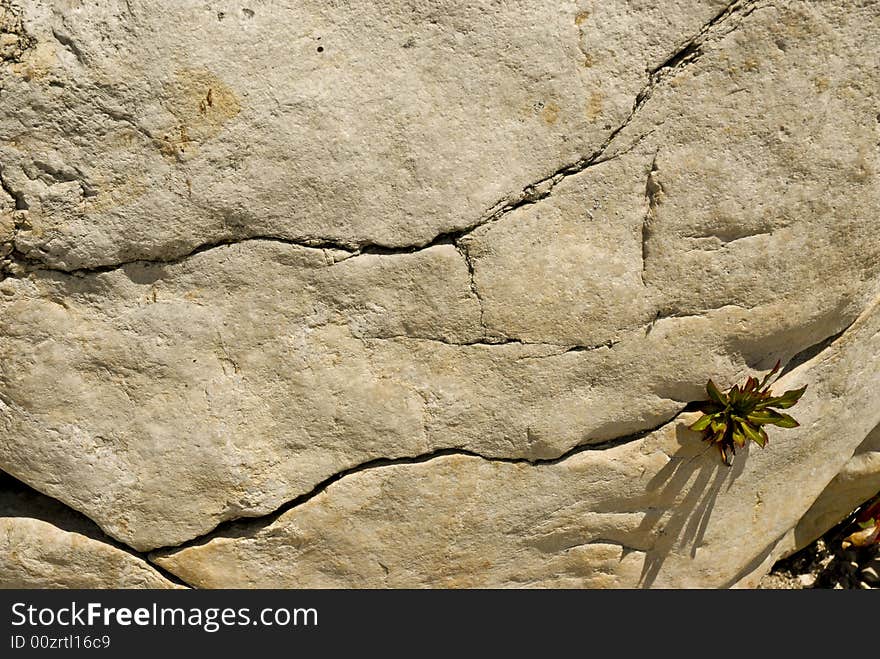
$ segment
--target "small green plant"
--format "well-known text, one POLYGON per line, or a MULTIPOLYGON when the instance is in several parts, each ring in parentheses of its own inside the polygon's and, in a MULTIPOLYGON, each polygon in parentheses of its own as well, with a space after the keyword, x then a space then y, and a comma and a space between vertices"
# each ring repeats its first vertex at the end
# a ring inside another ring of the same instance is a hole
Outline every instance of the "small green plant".
POLYGON ((749 440, 764 448, 769 440, 763 425, 774 425, 785 428, 795 428, 800 425, 794 418, 771 408, 787 409, 796 404, 806 390, 806 386, 775 397, 769 391, 769 381, 780 369, 781 361, 777 363, 761 382, 751 376, 742 387, 736 384, 725 393, 720 391, 710 378, 706 386, 709 399, 700 403, 698 409, 704 414, 689 428, 703 433, 705 440, 719 449, 723 462, 730 467, 737 447, 744 447, 749 440))

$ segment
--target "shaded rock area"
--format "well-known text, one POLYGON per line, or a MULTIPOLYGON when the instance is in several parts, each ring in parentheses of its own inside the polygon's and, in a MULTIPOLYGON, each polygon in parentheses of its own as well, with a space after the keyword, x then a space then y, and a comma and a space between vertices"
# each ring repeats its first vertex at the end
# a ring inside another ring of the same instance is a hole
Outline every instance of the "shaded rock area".
POLYGON ((0 588, 69 588, 92 589, 99 588, 122 589, 144 588, 159 589, 182 587, 175 578, 168 578, 139 555, 109 538, 91 521, 60 503, 38 493, 0 471, 0 556, 0 588))

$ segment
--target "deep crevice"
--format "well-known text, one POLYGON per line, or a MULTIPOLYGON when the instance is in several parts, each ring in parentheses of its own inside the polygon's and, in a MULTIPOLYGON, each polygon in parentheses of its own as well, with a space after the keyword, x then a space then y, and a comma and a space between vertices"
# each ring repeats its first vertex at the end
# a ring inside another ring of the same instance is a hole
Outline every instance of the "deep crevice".
POLYGON ((366 255, 392 256, 410 254, 441 245, 452 245, 458 247, 456 242, 459 232, 452 232, 439 235, 426 244, 397 247, 392 247, 371 243, 358 244, 320 238, 308 238, 294 239, 270 234, 223 238, 197 245, 184 254, 165 258, 138 258, 110 264, 70 269, 47 265, 45 262, 16 250, 11 256, 11 260, 32 271, 55 272, 72 276, 85 276, 115 271, 132 265, 157 266, 177 265, 196 255, 219 248, 232 246, 248 242, 273 242, 307 249, 324 250, 332 250, 346 253, 351 257, 366 255))
POLYGON ((390 335, 386 336, 368 336, 358 337, 365 341, 382 341, 399 340, 438 343, 454 347, 495 347, 513 345, 524 347, 557 348, 561 351, 552 355, 528 357, 524 358, 535 358, 553 356, 574 352, 587 352, 603 348, 611 348, 620 343, 620 339, 611 339, 595 344, 573 344, 532 341, 525 341, 520 339, 503 337, 502 338, 484 337, 471 341, 463 341, 459 342, 446 340, 441 338, 432 338, 404 335, 390 335))
POLYGON ((656 209, 659 204, 664 190, 658 178, 657 158, 659 154, 658 148, 651 163, 645 186, 645 198, 646 208, 641 227, 641 267, 640 276, 642 285, 647 286, 647 274, 648 244, 651 236, 652 226, 655 219, 656 209))
POLYGON ((667 419, 653 427, 615 438, 598 442, 581 444, 575 446, 554 458, 510 458, 486 456, 464 448, 445 448, 418 455, 394 458, 379 458, 370 460, 337 472, 315 485, 310 491, 282 504, 273 511, 259 516, 238 518, 222 522, 206 533, 177 545, 158 548, 151 551, 150 555, 173 553, 183 549, 204 544, 217 537, 247 537, 273 523, 283 514, 307 502, 322 493, 333 484, 349 476, 369 470, 391 466, 421 464, 443 457, 455 455, 476 458, 489 462, 516 464, 525 464, 535 466, 558 464, 580 453, 591 451, 602 451, 612 449, 642 439, 675 421, 685 408, 683 408, 667 419))
POLYGON ((357 253, 344 244, 330 241, 315 241, 305 240, 299 241, 271 235, 237 238, 225 238, 198 245, 184 254, 166 258, 138 258, 111 264, 69 269, 51 266, 42 261, 20 251, 16 249, 10 256, 10 260, 31 271, 53 272, 71 276, 80 277, 116 271, 132 265, 157 266, 166 266, 179 264, 198 254, 219 248, 232 246, 242 243, 254 241, 274 242, 306 248, 321 250, 330 249, 347 252, 353 255, 357 253))
POLYGON ((660 64, 649 70, 652 77, 660 77, 676 69, 680 69, 695 61, 704 54, 702 47, 710 38, 710 33, 727 21, 736 14, 742 13, 744 18, 751 14, 756 8, 760 0, 735 0, 723 8, 699 30, 697 34, 660 64))
MULTIPOLYGON (((693 41, 686 43, 679 51, 672 54, 668 59, 658 66, 651 70, 652 75, 660 74, 663 70, 679 68, 694 60, 699 57, 702 53, 700 46, 693 41)), ((718 21, 728 9, 724 9, 714 20, 707 25, 711 25, 718 21)))

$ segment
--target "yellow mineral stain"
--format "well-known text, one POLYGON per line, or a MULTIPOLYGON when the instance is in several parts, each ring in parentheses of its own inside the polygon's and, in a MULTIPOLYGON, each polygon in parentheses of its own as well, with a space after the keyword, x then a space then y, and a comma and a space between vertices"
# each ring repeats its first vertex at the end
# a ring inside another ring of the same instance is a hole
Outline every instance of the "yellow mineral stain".
POLYGON ((163 135, 155 140, 156 147, 163 156, 170 160, 186 160, 196 152, 199 145, 216 136, 227 122, 240 113, 242 105, 233 90, 211 71, 204 69, 180 69, 164 91, 164 106, 177 119, 177 125, 169 128, 163 135))
POLYGON ((38 81, 46 77, 57 64, 57 57, 56 50, 53 44, 49 42, 40 42, 32 49, 27 51, 20 62, 14 62, 9 67, 12 74, 21 78, 26 81, 38 81))
POLYGON ((559 106, 553 102, 548 102, 541 112, 542 119, 549 125, 553 125, 557 120, 559 116, 560 110, 559 106))
POLYGON ((590 10, 581 10, 575 17, 575 24, 579 26, 583 24, 590 16, 590 10))

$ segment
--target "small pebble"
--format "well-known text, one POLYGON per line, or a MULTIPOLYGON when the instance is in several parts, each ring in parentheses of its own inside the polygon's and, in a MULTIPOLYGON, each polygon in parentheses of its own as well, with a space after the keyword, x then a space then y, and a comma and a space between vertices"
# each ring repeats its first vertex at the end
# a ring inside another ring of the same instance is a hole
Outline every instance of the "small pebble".
POLYGON ((859 584, 860 588, 865 589, 872 589, 872 586, 869 585, 863 581, 862 580, 859 584))
POLYGON ((880 576, 875 568, 871 564, 861 570, 861 578, 865 581, 869 583, 875 583, 880 582, 880 576))
POLYGON ((809 574, 802 574, 797 577, 799 582, 803 587, 807 588, 811 587, 815 583, 816 579, 815 575, 809 574))

